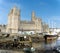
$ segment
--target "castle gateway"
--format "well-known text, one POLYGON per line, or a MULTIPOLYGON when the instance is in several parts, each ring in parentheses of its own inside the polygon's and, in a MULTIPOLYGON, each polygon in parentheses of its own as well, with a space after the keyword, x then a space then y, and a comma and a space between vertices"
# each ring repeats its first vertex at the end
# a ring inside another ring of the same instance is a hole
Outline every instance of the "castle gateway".
POLYGON ((30 33, 42 33, 42 20, 41 19, 36 17, 34 12, 32 12, 31 21, 24 21, 20 20, 21 16, 20 18, 20 11, 17 7, 13 7, 15 8, 11 9, 10 13, 8 15, 8 22, 6 32, 9 33, 19 33, 23 32, 30 33))

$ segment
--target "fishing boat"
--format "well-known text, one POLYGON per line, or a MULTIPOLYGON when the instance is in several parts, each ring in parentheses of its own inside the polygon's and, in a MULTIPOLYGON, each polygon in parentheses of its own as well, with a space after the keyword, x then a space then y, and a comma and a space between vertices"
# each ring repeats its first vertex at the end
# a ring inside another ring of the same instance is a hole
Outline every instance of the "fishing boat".
POLYGON ((55 33, 49 34, 50 33, 44 35, 44 37, 45 40, 53 40, 57 38, 59 36, 55 33))

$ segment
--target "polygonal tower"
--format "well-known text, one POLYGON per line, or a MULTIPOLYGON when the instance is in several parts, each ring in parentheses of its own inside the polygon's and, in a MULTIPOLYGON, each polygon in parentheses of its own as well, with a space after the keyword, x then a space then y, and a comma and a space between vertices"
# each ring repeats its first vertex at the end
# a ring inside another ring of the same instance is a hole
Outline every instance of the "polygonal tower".
POLYGON ((15 6, 12 10, 11 8, 10 14, 9 12, 8 19, 7 30, 5 30, 9 33, 18 33, 18 31, 20 23, 20 10, 15 6))
POLYGON ((32 16, 31 21, 35 21, 36 15, 35 17, 35 13, 36 12, 32 11, 32 16))

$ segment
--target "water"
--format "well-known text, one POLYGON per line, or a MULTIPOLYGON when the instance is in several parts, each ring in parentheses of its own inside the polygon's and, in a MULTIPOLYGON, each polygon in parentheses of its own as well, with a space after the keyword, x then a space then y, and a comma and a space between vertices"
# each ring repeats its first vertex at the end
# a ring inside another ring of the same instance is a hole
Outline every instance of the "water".
MULTIPOLYGON (((57 46, 60 46, 60 37, 59 37, 55 40, 51 41, 47 41, 47 43, 43 41, 42 41, 39 43, 33 43, 33 47, 35 48, 42 49, 47 49, 48 50, 57 46)), ((23 51, 19 51, 7 50, 0 50, 0 53, 25 53, 23 51)))
POLYGON ((50 41, 45 42, 43 41, 39 43, 33 43, 33 47, 35 48, 44 49, 48 49, 48 50, 52 48, 53 49, 55 47, 60 46, 60 38, 59 36, 56 40, 50 41))
POLYGON ((18 51, 6 50, 0 50, 0 53, 25 53, 22 51, 18 51))

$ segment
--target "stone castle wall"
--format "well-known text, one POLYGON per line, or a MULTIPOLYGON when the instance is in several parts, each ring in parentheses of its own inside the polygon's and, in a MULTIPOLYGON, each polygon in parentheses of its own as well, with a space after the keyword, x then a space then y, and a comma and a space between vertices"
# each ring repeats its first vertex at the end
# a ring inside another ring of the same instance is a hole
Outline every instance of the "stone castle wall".
POLYGON ((15 7, 14 6, 13 10, 10 11, 8 18, 8 23, 6 31, 10 33, 18 33, 18 31, 26 30, 27 31, 33 31, 42 33, 43 31, 42 32, 43 29, 42 24, 43 26, 42 21, 41 19, 36 17, 34 12, 32 12, 32 16, 31 21, 21 21, 20 18, 20 11, 15 7))

